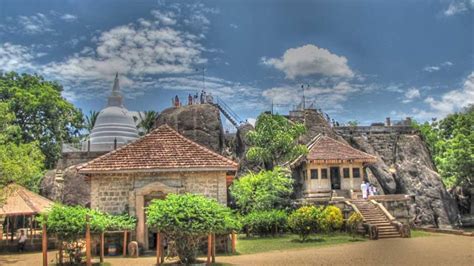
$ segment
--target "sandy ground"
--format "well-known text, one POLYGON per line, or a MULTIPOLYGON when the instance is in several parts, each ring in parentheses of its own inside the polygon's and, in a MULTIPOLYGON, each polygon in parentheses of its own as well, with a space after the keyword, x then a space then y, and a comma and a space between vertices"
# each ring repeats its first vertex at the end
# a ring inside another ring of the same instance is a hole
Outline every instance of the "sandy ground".
MULTIPOLYGON (((226 264, 245 265, 474 265, 474 237, 443 235, 437 235, 430 237, 422 237, 406 239, 389 239, 351 243, 325 247, 284 250, 249 255, 229 256, 223 256, 217 257, 217 262, 226 264)), ((27 254, 0 255, 0 265, 25 265, 29 266, 40 265, 42 261, 41 253, 31 253, 27 254)), ((117 266, 134 265, 154 265, 156 257, 147 257, 135 259, 114 258, 106 257, 105 261, 117 266)), ((54 259, 55 253, 50 251, 49 258, 54 259)))

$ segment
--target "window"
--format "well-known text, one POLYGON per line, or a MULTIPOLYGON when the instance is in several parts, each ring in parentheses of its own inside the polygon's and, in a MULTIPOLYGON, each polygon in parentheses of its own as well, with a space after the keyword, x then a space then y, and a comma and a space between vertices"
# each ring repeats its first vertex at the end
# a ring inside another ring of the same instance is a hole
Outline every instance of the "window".
POLYGON ((350 178, 350 169, 348 168, 343 168, 343 177, 346 178, 350 178))
POLYGON ((353 178, 360 178, 360 168, 354 168, 352 169, 353 173, 353 178))
POLYGON ((318 179, 318 169, 312 169, 310 170, 311 174, 311 179, 318 179))
POLYGON ((328 177, 328 169, 324 168, 322 169, 321 170, 321 179, 327 179, 328 177))

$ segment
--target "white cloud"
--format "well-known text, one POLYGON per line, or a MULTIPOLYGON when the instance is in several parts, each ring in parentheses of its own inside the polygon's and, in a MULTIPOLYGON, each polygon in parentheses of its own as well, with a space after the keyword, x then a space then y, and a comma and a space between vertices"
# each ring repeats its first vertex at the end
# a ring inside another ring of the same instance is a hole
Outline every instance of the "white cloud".
POLYGON ((152 10, 151 13, 159 22, 166 26, 175 25, 177 22, 174 13, 170 11, 166 12, 164 12, 157 10, 152 10))
POLYGON ((228 25, 230 26, 230 27, 234 29, 238 29, 240 27, 236 24, 232 23, 228 25))
POLYGON ((77 20, 79 18, 75 15, 74 15, 66 13, 67 14, 63 14, 63 15, 59 17, 63 20, 67 22, 73 22, 77 20))
POLYGON ((433 72, 440 71, 440 70, 448 68, 454 65, 452 62, 448 61, 447 61, 440 64, 431 66, 427 66, 423 68, 423 71, 428 72, 433 72))
POLYGON ((16 23, 24 33, 33 35, 35 34, 39 34, 54 31, 51 27, 52 23, 51 21, 45 14, 41 13, 36 13, 35 15, 27 16, 18 16, 16 20, 16 23))
POLYGON ((474 7, 474 1, 472 0, 453 0, 449 5, 446 10, 442 13, 446 16, 452 16, 463 13, 468 12, 468 11, 473 9, 474 7))
POLYGON ((21 45, 17 45, 13 44, 7 42, 7 43, 0 44, 0 64, 2 71, 26 70, 32 68, 32 60, 36 57, 34 53, 27 47, 21 45))
POLYGON ((421 97, 420 91, 418 89, 414 88, 411 88, 407 90, 404 95, 405 96, 405 100, 404 98, 403 103, 407 103, 411 102, 416 99, 421 97))
MULTIPOLYGON (((319 108, 323 109, 328 112, 338 112, 344 109, 342 105, 348 98, 351 95, 357 92, 362 92, 365 88, 365 86, 354 84, 344 81, 340 81, 333 84, 327 83, 322 86, 313 86, 305 89, 306 107, 319 108)), ((285 106, 290 109, 294 106, 299 105, 302 101, 303 89, 299 86, 292 86, 287 85, 271 88, 263 91, 262 96, 269 102, 273 102, 277 106, 285 106)))
POLYGON ((273 67, 284 72, 287 78, 291 79, 318 74, 326 76, 345 77, 353 77, 354 73, 347 64, 347 59, 343 56, 339 56, 330 52, 329 50, 315 46, 315 45, 308 44, 300 47, 288 49, 281 58, 262 58, 261 60, 264 65, 273 67))
POLYGON ((440 118, 457 111, 471 104, 474 104, 474 72, 471 72, 465 80, 461 89, 452 90, 442 95, 439 101, 432 97, 425 98, 425 102, 429 104, 430 107, 436 115, 436 117, 440 118))

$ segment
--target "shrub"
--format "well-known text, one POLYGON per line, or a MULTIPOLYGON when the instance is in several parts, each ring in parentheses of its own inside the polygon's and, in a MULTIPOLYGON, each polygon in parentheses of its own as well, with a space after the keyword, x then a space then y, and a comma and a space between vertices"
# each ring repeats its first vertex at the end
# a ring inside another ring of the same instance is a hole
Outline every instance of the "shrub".
POLYGON ((309 235, 318 231, 319 227, 318 221, 320 216, 321 216, 322 208, 313 206, 305 206, 298 209, 291 214, 288 218, 288 225, 292 232, 299 235, 300 238, 303 242, 306 241, 309 235))
POLYGON ((279 210, 273 210, 269 211, 256 211, 252 212, 245 216, 241 218, 243 230, 247 234, 264 236, 267 235, 274 235, 278 233, 282 233, 286 230, 288 217, 285 211, 279 210))
POLYGON ((293 179, 290 177, 288 172, 281 168, 277 167, 273 170, 267 171, 261 171, 258 173, 250 173, 242 177, 234 182, 230 190, 231 193, 236 202, 241 214, 246 214, 255 211, 265 211, 273 209, 283 209, 291 205, 291 201, 290 197, 293 192, 293 179))
POLYGON ((325 231, 326 232, 333 232, 341 229, 343 224, 344 220, 342 213, 342 212, 339 208, 335 206, 329 205, 322 211, 319 223, 320 223, 321 230, 325 231))
POLYGON ((170 194, 163 200, 153 200, 146 210, 147 218, 147 222, 149 226, 165 233, 170 239, 175 241, 176 251, 182 263, 188 264, 195 262, 199 245, 201 240, 201 237, 209 233, 215 233, 228 232, 232 230, 237 229, 238 225, 231 212, 228 208, 220 204, 215 200, 202 196, 190 194, 176 195, 178 194, 170 194))
POLYGON ((355 213, 352 213, 348 220, 347 219, 346 227, 349 232, 354 238, 357 233, 358 229, 358 228, 363 222, 363 218, 361 214, 357 212, 353 212, 355 213))
POLYGON ((86 231, 86 216, 89 215, 90 232, 95 233, 103 232, 106 230, 130 230, 135 228, 135 218, 127 215, 118 216, 108 215, 96 210, 92 210, 81 206, 67 206, 59 204, 56 204, 47 212, 40 215, 39 220, 41 224, 46 223, 48 233, 54 234, 61 243, 64 244, 65 250, 68 253, 71 263, 75 262, 78 263, 81 261, 81 252, 85 243, 81 240, 84 238, 86 231))

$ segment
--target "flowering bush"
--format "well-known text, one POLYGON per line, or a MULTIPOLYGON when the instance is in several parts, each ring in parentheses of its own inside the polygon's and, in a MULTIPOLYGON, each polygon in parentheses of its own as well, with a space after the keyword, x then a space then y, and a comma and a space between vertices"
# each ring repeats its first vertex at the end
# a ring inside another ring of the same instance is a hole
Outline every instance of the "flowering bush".
POLYGON ((309 206, 305 206, 298 209, 291 214, 288 218, 288 225, 292 232, 299 235, 300 238, 303 242, 306 241, 309 235, 318 231, 319 229, 319 224, 318 222, 320 218, 322 211, 322 207, 309 206))
POLYGON ((357 212, 354 212, 349 218, 347 221, 346 225, 347 229, 353 237, 356 235, 358 228, 363 222, 363 218, 361 214, 357 212))
POLYGON ((282 233, 286 230, 287 226, 287 219, 288 217, 285 211, 279 210, 273 210, 269 211, 256 211, 252 212, 245 216, 241 218, 242 227, 244 231, 247 235, 258 235, 262 236, 269 235, 274 235, 278 233, 282 233))
POLYGON ((320 227, 322 231, 329 232, 333 232, 341 229, 343 224, 344 220, 342 213, 342 212, 338 207, 330 205, 331 206, 328 206, 322 211, 319 223, 320 223, 320 227))

